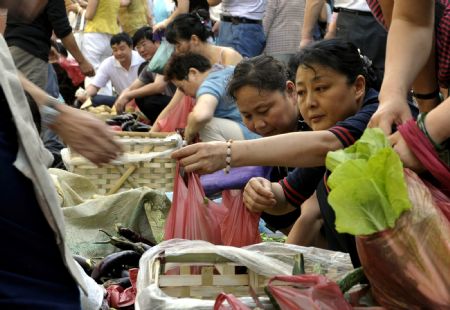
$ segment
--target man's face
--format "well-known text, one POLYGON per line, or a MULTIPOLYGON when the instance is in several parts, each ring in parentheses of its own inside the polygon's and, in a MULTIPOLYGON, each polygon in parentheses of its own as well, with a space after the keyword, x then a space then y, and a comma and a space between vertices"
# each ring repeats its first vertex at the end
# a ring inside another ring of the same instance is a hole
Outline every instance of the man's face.
POLYGON ((114 58, 121 64, 125 64, 130 61, 131 61, 131 57, 132 51, 131 47, 127 45, 127 43, 122 41, 118 44, 115 44, 111 46, 113 53, 114 58))
POLYGON ((40 12, 44 9, 47 4, 48 0, 0 0, 0 8, 4 8, 8 9, 8 13, 21 19, 25 22, 32 22, 40 12))
POLYGON ((143 58, 147 61, 151 60, 151 59, 154 55, 159 45, 156 44, 150 40, 149 40, 145 38, 139 41, 136 45, 136 50, 142 58, 143 58))

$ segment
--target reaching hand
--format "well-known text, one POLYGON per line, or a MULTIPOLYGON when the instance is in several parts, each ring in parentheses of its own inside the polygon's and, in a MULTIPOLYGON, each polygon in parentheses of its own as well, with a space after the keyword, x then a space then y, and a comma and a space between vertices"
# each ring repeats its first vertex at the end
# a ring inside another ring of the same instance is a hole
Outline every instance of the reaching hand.
POLYGON ((95 71, 94 68, 89 61, 86 60, 80 63, 79 64, 81 72, 86 76, 91 77, 95 75, 95 71))
POLYGON ((252 212, 261 212, 272 208, 276 206, 276 201, 274 193, 272 191, 272 185, 270 181, 264 178, 260 177, 254 177, 249 181, 245 187, 244 191, 243 196, 244 205, 252 212))
POLYGON ((207 142, 205 143, 198 143, 186 146, 172 153, 172 158, 180 160, 181 165, 185 167, 185 172, 195 172, 201 174, 211 173, 226 167, 226 160, 227 142, 207 142))
POLYGON ((399 102, 395 100, 390 101, 386 101, 380 104, 376 112, 373 114, 368 126, 372 128, 377 127, 381 128, 386 135, 390 135, 392 131, 392 124, 399 125, 403 123, 412 118, 410 110, 406 102, 399 102))
POLYGON ((63 139, 63 141, 79 153, 95 164, 106 163, 116 158, 122 152, 121 147, 114 139, 113 132, 103 122, 86 112, 66 106, 61 104, 57 106, 60 114, 57 118, 55 124, 50 127, 63 139))
POLYGON ((127 89, 126 91, 125 89, 120 95, 114 104, 115 107, 118 114, 122 114, 124 111, 127 104, 130 100, 127 95, 128 93, 127 89))
POLYGON ((426 170, 416 156, 412 153, 407 144, 400 133, 401 132, 397 132, 389 136, 389 140, 393 148, 398 154, 400 158, 403 163, 404 167, 409 168, 413 170, 418 173, 422 172, 426 170))

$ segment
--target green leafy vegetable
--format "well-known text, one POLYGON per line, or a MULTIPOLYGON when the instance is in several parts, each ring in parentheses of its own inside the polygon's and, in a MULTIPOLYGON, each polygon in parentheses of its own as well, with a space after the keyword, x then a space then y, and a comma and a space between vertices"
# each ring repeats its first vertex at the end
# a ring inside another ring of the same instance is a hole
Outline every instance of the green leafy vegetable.
POLYGON ((338 232, 356 235, 369 235, 395 226, 395 222, 403 212, 411 208, 403 173, 403 167, 399 157, 391 147, 381 129, 366 129, 362 137, 353 145, 345 149, 328 153, 326 160, 326 167, 333 172, 328 179, 328 184, 331 189, 328 200, 336 214, 336 228, 338 232))

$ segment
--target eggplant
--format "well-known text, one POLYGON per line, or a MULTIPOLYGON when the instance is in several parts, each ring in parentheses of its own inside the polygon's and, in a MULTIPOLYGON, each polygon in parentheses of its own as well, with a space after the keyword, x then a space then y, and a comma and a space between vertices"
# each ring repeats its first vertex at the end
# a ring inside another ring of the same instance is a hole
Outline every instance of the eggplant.
POLYGON ((123 131, 133 131, 132 128, 135 124, 136 122, 137 121, 133 119, 131 120, 125 121, 121 126, 123 131))
POLYGON ((79 255, 73 255, 74 260, 77 262, 88 275, 92 273, 93 268, 93 264, 92 260, 86 258, 79 255))
POLYGON ((151 247, 150 246, 141 242, 136 243, 132 242, 120 237, 116 237, 111 235, 105 231, 103 230, 99 230, 104 233, 109 237, 109 241, 96 242, 96 244, 111 244, 122 250, 132 250, 140 254, 141 255, 147 250, 151 247))
POLYGON ((129 228, 124 226, 120 224, 116 224, 115 227, 116 230, 119 235, 127 239, 132 242, 141 242, 146 244, 150 246, 155 246, 155 243, 143 237, 138 233, 129 228))
POLYGON ((123 269, 128 269, 131 267, 138 267, 141 254, 131 250, 124 251, 113 253, 105 257, 96 265, 91 274, 91 276, 97 283, 101 283, 101 279, 109 274, 114 274, 121 273, 123 269))

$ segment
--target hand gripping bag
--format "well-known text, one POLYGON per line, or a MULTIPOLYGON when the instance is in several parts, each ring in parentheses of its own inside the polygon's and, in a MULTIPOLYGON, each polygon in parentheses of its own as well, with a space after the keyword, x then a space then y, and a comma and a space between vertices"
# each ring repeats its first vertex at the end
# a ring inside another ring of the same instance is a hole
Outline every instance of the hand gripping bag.
POLYGON ((262 242, 258 228, 260 213, 255 213, 251 212, 244 206, 243 199, 243 195, 241 190, 227 190, 222 192, 222 207, 228 211, 224 219, 220 224, 221 228, 222 244, 229 246, 241 247, 262 242))
POLYGON ((226 213, 225 209, 214 202, 209 200, 205 195, 200 182, 199 175, 192 173, 187 173, 187 185, 180 173, 180 164, 178 161, 176 170, 176 174, 174 182, 174 191, 172 204, 165 226, 165 240, 177 238, 192 240, 202 240, 210 242, 214 244, 221 244, 221 235, 220 224, 223 220, 226 213))
POLYGON ((345 299, 337 284, 322 275, 315 275, 310 274, 306 275, 284 275, 276 276, 270 279, 268 285, 268 289, 270 293, 279 306, 281 310, 308 310, 312 309, 323 310, 351 310, 352 308, 345 299))

